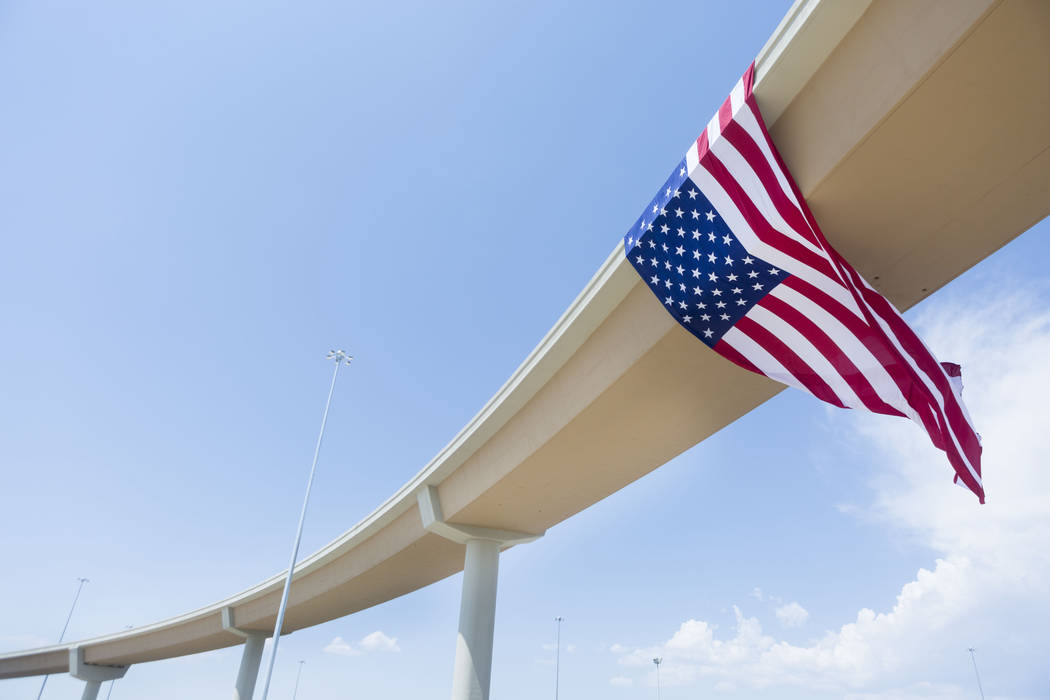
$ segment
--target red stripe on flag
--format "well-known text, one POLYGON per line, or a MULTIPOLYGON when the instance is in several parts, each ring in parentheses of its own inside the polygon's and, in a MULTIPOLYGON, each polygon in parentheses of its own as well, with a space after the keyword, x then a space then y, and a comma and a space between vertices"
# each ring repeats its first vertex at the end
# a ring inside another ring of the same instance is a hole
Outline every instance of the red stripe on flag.
POLYGON ((753 138, 738 122, 735 121, 723 129, 722 135, 740 154, 752 168, 769 196, 775 208, 788 225, 803 238, 819 246, 820 243, 813 234, 800 209, 788 197, 781 186, 770 164, 753 138))
POLYGON ((750 362, 747 358, 734 348, 723 340, 721 338, 712 348, 724 357, 743 368, 754 373, 765 376, 763 372, 750 362))
POLYGON ((945 451, 946 446, 942 433, 943 427, 934 417, 933 398, 910 369, 902 357, 873 330, 853 313, 832 297, 813 285, 795 276, 790 276, 781 283, 807 297, 837 319, 860 341, 884 368, 898 387, 907 402, 915 411, 936 447, 945 451))
POLYGON ((811 367, 782 341, 767 329, 745 315, 733 326, 747 335, 764 349, 786 368, 791 374, 815 396, 827 402, 842 408, 846 407, 824 379, 814 372, 811 367))
POLYGON ((732 122, 733 117, 731 101, 731 97, 727 97, 718 111, 718 115, 720 131, 732 122))
POLYGON ((953 390, 942 367, 938 364, 924 344, 901 317, 880 294, 864 286, 860 290, 866 301, 887 323, 901 345, 918 366, 930 379, 943 400, 945 415, 951 428, 975 471, 980 474, 979 463, 982 449, 971 426, 963 413, 953 390))
POLYGON ((811 320, 786 302, 772 295, 766 295, 758 304, 781 318, 805 337, 824 356, 870 411, 887 415, 906 417, 904 413, 883 401, 866 377, 835 342, 811 320))
POLYGON ((702 162, 709 150, 709 145, 708 141, 707 130, 705 129, 697 140, 696 144, 699 162, 702 162))
POLYGON ((755 63, 753 61, 745 72, 741 80, 743 85, 744 97, 745 100, 749 99, 752 95, 755 71, 755 63))

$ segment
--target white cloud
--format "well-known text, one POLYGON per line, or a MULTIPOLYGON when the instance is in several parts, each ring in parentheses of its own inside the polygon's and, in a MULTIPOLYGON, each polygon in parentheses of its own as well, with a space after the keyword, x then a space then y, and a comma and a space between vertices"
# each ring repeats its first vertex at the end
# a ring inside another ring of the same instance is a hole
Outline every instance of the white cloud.
MULTIPOLYGON (((855 619, 804 644, 792 644, 765 634, 759 621, 735 608, 735 629, 720 636, 708 622, 688 619, 662 646, 624 650, 618 661, 625 666, 643 668, 657 655, 665 656, 660 676, 666 685, 692 684, 704 679, 722 689, 790 686, 849 695, 854 700, 938 699, 963 697, 959 676, 968 672, 965 646, 1011 650, 995 657, 999 693, 1034 698, 1050 681, 1037 655, 1050 622, 1050 547, 1050 471, 1043 462, 1050 451, 1050 314, 1016 296, 991 299, 972 298, 940 306, 919 319, 920 333, 940 359, 962 362, 967 403, 985 443, 984 472, 989 504, 980 507, 971 493, 952 486, 946 456, 931 447, 924 433, 908 421, 851 412, 831 413, 834 431, 854 438, 853 453, 870 455, 872 474, 872 505, 843 504, 843 517, 863 518, 891 532, 903 532, 932 552, 931 565, 902 587, 891 611, 861 609, 855 619)), ((806 610, 788 605, 777 610, 777 617, 786 625, 806 620, 806 610)), ((759 600, 772 599, 756 588, 751 595, 759 600)))
POLYGON ((798 627, 804 624, 808 618, 809 614, 807 610, 798 603, 793 601, 776 609, 775 614, 777 618, 784 627, 798 627))
POLYGON ((323 652, 346 656, 356 656, 361 654, 361 651, 348 644, 341 636, 336 636, 328 645, 323 648, 323 652))
POLYGON ((389 637, 381 631, 377 630, 363 638, 360 643, 360 648, 365 651, 397 652, 401 651, 396 638, 389 637))
POLYGON ((610 685, 617 686, 629 686, 633 685, 633 681, 630 677, 620 675, 612 677, 609 681, 610 685))
POLYGON ((397 638, 388 637, 382 631, 378 630, 365 636, 355 645, 351 645, 340 636, 335 637, 328 645, 323 648, 323 652, 346 656, 358 656, 366 652, 401 652, 397 642, 397 638))

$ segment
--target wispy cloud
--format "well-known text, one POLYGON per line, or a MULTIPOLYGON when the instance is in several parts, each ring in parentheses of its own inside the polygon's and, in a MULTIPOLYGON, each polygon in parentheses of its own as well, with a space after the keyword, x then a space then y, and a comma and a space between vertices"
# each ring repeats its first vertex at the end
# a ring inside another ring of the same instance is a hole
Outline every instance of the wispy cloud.
POLYGON ((359 646, 365 651, 397 652, 401 651, 396 638, 390 637, 378 630, 362 638, 359 646))
POLYGON ((794 602, 778 607, 775 612, 776 617, 784 627, 800 627, 805 623, 809 615, 808 611, 798 603, 794 602))
POLYGON ((323 652, 345 656, 360 656, 362 652, 355 647, 346 642, 341 636, 336 636, 328 645, 323 648, 323 652))
POLYGON ((345 656, 358 656, 368 652, 401 652, 397 638, 387 636, 382 631, 378 630, 363 637, 356 645, 348 643, 341 636, 337 636, 327 645, 323 648, 323 652, 345 656))

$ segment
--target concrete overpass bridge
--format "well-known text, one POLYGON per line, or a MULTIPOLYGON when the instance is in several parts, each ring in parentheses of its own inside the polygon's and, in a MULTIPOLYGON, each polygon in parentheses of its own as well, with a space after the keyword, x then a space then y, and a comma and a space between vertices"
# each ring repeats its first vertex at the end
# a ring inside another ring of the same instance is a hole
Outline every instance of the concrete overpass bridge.
MULTIPOLYGON (((1033 0, 797 0, 757 57, 755 92, 773 137, 830 241, 871 283, 901 309, 909 308, 1050 214, 1050 41, 1050 2, 1033 0)), ((783 387, 734 366, 700 345, 665 312, 625 260, 621 243, 504 386, 429 464, 354 527, 297 565, 283 632, 287 633, 373 607, 465 569, 453 698, 487 698, 499 551, 539 537, 549 528, 636 480, 772 397, 783 387)), ((143 627, 65 644, 0 654, 0 679, 68 672, 86 681, 84 697, 94 697, 102 680, 121 676, 130 665, 244 644, 234 697, 251 698, 265 637, 273 630, 284 573, 206 607, 143 627)), ((736 76, 724 76, 727 91, 736 76)))

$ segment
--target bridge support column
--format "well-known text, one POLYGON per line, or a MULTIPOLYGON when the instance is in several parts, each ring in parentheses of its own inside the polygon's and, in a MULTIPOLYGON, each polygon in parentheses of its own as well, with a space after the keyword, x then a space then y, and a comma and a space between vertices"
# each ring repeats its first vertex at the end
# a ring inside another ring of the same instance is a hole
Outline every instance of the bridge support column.
POLYGON ((84 689, 81 696, 81 700, 96 700, 101 686, 101 681, 86 681, 84 689))
POLYGON ((252 700, 262 656, 265 640, 268 635, 264 632, 237 628, 234 623, 233 610, 230 606, 222 609, 222 624, 224 629, 245 639, 245 641, 232 700, 252 700))
POLYGON ((127 673, 128 666, 107 666, 84 663, 84 650, 79 646, 69 649, 69 674, 75 678, 85 681, 85 686, 80 700, 96 700, 102 683, 107 680, 113 680, 121 678, 127 673))
POLYGON ((233 700, 251 700, 253 695, 261 661, 265 638, 264 634, 253 634, 246 637, 234 691, 233 700))
POLYGON ((489 695, 497 590, 500 541, 472 539, 466 542, 465 563, 452 689, 452 700, 487 700, 489 695))
POLYGON ((453 677, 452 700, 489 700, 499 557, 500 550, 515 544, 531 542, 544 534, 533 534, 469 525, 454 524, 445 522, 436 487, 427 485, 416 494, 424 529, 465 545, 464 574, 453 677))

